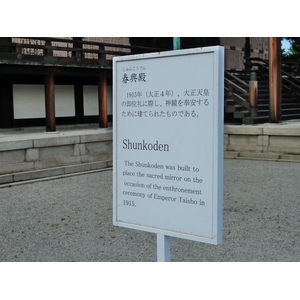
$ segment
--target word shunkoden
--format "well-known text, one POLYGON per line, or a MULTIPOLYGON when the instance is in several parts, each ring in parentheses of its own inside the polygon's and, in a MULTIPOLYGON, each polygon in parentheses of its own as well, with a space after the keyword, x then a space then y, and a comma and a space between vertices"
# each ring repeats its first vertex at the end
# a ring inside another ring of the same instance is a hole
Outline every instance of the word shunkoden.
POLYGON ((135 150, 150 151, 160 151, 169 152, 169 144, 164 144, 158 142, 160 141, 157 140, 153 143, 146 142, 145 140, 142 140, 142 142, 133 142, 128 139, 123 139, 123 149, 135 150))

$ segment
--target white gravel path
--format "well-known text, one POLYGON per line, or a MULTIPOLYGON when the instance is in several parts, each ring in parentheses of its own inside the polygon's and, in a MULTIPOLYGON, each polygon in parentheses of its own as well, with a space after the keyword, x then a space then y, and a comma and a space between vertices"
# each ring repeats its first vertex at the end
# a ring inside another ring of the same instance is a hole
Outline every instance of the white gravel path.
MULTIPOLYGON (((112 170, 41 182, 37 182, 0 189, 0 262, 67 262, 71 261, 82 262, 151 262, 156 261, 156 234, 117 227, 112 225, 112 170)), ((271 262, 275 261, 296 262, 300 261, 300 239, 299 235, 300 223, 299 209, 300 205, 300 163, 238 160, 225 159, 224 164, 224 244, 216 246, 181 239, 171 238, 171 260, 178 262, 230 262, 271 262)))

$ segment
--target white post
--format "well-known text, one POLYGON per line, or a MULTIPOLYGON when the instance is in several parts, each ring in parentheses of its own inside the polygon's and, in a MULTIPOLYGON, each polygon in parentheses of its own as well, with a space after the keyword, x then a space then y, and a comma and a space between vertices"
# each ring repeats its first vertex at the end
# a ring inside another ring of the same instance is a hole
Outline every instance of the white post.
POLYGON ((163 234, 158 233, 157 236, 157 262, 170 262, 170 236, 166 236, 163 234))

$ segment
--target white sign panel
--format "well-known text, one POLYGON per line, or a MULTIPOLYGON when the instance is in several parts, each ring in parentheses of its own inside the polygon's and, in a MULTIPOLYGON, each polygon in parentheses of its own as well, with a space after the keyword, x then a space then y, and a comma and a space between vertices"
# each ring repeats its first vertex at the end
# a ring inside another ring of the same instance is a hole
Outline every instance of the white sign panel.
POLYGON ((224 53, 223 46, 210 47, 119 57, 113 59, 113 140, 114 144, 113 155, 114 166, 113 171, 113 186, 114 194, 113 221, 115 225, 214 244, 220 244, 222 240, 223 184, 223 125, 224 53))

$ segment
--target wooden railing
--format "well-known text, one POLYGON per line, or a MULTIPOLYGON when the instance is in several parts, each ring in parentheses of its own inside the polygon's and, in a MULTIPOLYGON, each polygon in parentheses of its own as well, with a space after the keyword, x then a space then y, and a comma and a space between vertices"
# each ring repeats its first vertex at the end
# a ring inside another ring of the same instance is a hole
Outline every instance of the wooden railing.
MULTIPOLYGON (((291 97, 295 98, 299 100, 300 100, 300 63, 296 62, 283 62, 282 65, 282 71, 281 69, 282 77, 282 86, 285 90, 289 92, 291 97)), ((269 62, 266 60, 260 58, 256 58, 252 57, 251 60, 252 66, 254 66, 258 68, 258 73, 259 71, 261 75, 265 77, 269 77, 269 62)))
POLYGON ((160 49, 147 47, 131 46, 129 42, 129 38, 78 38, 74 37, 66 38, 42 37, 13 37, 11 38, 0 38, 0 64, 5 64, 47 65, 51 64, 56 65, 62 65, 75 67, 104 68, 111 68, 113 56, 117 56, 130 54, 133 49, 135 53, 141 53, 158 51, 162 51, 165 49, 160 49), (106 42, 115 39, 117 43, 106 42))
POLYGON ((300 76, 300 62, 298 62, 284 61, 282 64, 282 70, 288 73, 297 78, 299 78, 300 76))
POLYGON ((282 66, 282 75, 283 84, 290 92, 291 96, 297 98, 295 99, 300 100, 300 63, 288 63, 284 62, 282 66))
POLYGON ((249 85, 244 81, 239 78, 230 72, 229 71, 225 71, 225 76, 224 80, 225 80, 224 86, 225 90, 225 99, 231 99, 233 100, 244 108, 248 110, 250 109, 249 100, 249 85), (238 82, 238 84, 236 83, 234 82, 238 82))

